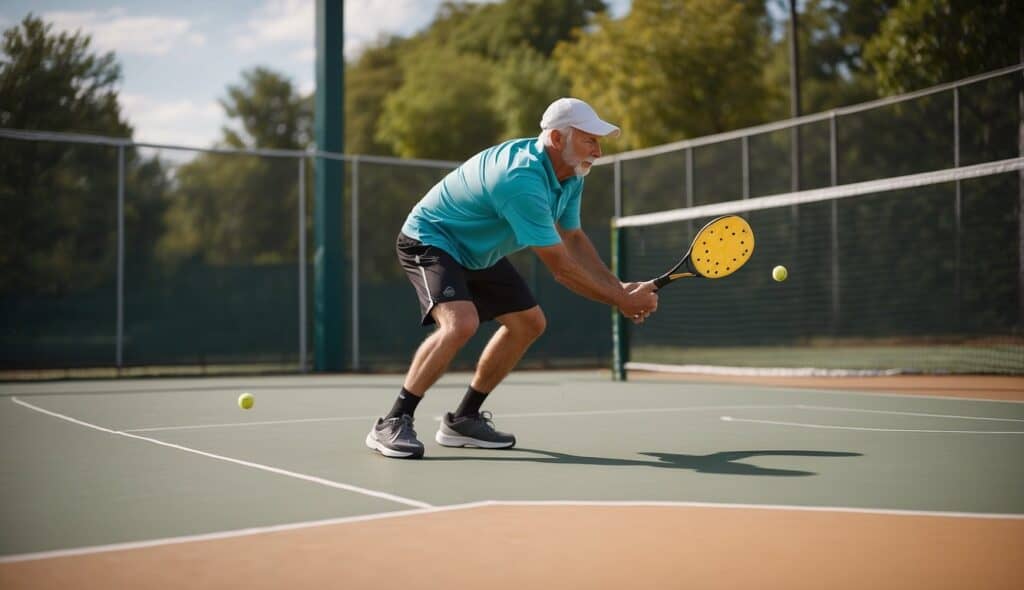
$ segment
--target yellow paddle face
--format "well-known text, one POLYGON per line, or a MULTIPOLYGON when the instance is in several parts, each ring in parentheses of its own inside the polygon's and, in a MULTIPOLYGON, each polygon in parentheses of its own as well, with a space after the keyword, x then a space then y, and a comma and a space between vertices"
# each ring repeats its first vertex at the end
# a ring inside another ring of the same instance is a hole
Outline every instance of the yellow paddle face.
POLYGON ((752 229, 745 219, 737 216, 725 216, 712 221, 699 231, 691 247, 690 258, 690 267, 702 276, 713 279, 725 277, 733 273, 749 260, 754 248, 754 238, 752 229))

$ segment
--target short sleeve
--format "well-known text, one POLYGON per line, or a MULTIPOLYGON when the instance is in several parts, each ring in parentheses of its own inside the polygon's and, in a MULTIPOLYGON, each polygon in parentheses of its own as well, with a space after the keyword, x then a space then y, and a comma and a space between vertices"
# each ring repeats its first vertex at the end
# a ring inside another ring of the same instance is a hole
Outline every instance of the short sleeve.
POLYGON ((520 245, 529 247, 538 246, 548 246, 560 243, 561 239, 555 227, 554 220, 546 200, 542 195, 531 192, 524 192, 507 199, 500 213, 507 221, 511 227, 517 241, 520 245))

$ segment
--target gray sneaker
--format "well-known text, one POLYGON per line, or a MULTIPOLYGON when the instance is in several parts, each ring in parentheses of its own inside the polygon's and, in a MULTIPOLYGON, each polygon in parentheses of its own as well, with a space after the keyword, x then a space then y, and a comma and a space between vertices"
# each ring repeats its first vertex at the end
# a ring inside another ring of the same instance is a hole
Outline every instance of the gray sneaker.
POLYGON ((424 446, 417 438, 413 425, 414 420, 412 416, 404 415, 387 419, 379 418, 365 439, 366 446, 388 457, 401 458, 421 458, 424 453, 424 446))
POLYGON ((497 449, 514 447, 516 440, 515 435, 501 432, 495 430, 490 412, 485 411, 475 415, 456 418, 449 412, 444 415, 434 439, 443 446, 452 447, 472 447, 497 449))

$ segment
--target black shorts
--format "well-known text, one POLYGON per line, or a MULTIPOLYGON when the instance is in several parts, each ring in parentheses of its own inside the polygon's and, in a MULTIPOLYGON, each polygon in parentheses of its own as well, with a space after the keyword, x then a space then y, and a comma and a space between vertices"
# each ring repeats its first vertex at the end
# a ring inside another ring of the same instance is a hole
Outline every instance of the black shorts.
POLYGON ((442 249, 424 244, 401 233, 397 237, 396 248, 399 260, 418 296, 422 315, 421 326, 436 323, 430 312, 436 304, 452 301, 473 301, 481 323, 501 315, 526 310, 538 305, 525 282, 507 258, 503 258, 491 267, 479 270, 466 269, 442 249))

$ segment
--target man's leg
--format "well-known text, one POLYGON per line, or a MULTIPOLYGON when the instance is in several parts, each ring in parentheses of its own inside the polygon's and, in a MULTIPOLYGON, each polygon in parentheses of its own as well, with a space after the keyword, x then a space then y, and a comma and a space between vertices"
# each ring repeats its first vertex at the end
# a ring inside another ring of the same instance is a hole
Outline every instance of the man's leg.
POLYGON ((471 385, 477 391, 487 393, 493 391, 497 386, 512 370, 532 343, 542 334, 546 327, 546 319, 540 307, 535 306, 524 311, 505 314, 494 319, 502 325, 491 338, 480 357, 471 385))
POLYGON ((457 447, 470 446, 489 448, 508 448, 515 445, 515 435, 495 430, 488 413, 479 413, 480 407, 488 395, 511 371, 529 347, 543 332, 546 326, 546 320, 538 305, 527 310, 506 314, 495 318, 501 325, 487 345, 478 362, 473 381, 457 410, 444 416, 435 438, 440 445, 457 447))
POLYGON ((437 304, 431 312, 438 328, 422 342, 415 354, 405 379, 404 388, 420 398, 444 373, 454 357, 476 332, 479 326, 479 319, 474 304, 469 301, 456 301, 437 304))
POLYGON ((415 411, 423 395, 444 373, 457 353, 479 328, 480 318, 466 279, 467 270, 447 252, 400 233, 396 240, 396 253, 400 263, 416 292, 425 325, 432 320, 438 327, 419 346, 411 362, 403 385, 389 413, 377 420, 366 439, 367 446, 389 457, 423 457, 424 448, 413 427, 415 411))
POLYGON ((390 457, 411 458, 422 457, 424 449, 413 428, 413 413, 423 395, 443 374, 456 354, 474 334, 479 325, 479 320, 475 306, 468 301, 456 301, 436 305, 431 312, 438 327, 420 346, 415 354, 406 378, 405 384, 390 413, 377 421, 366 438, 366 446, 390 457))

